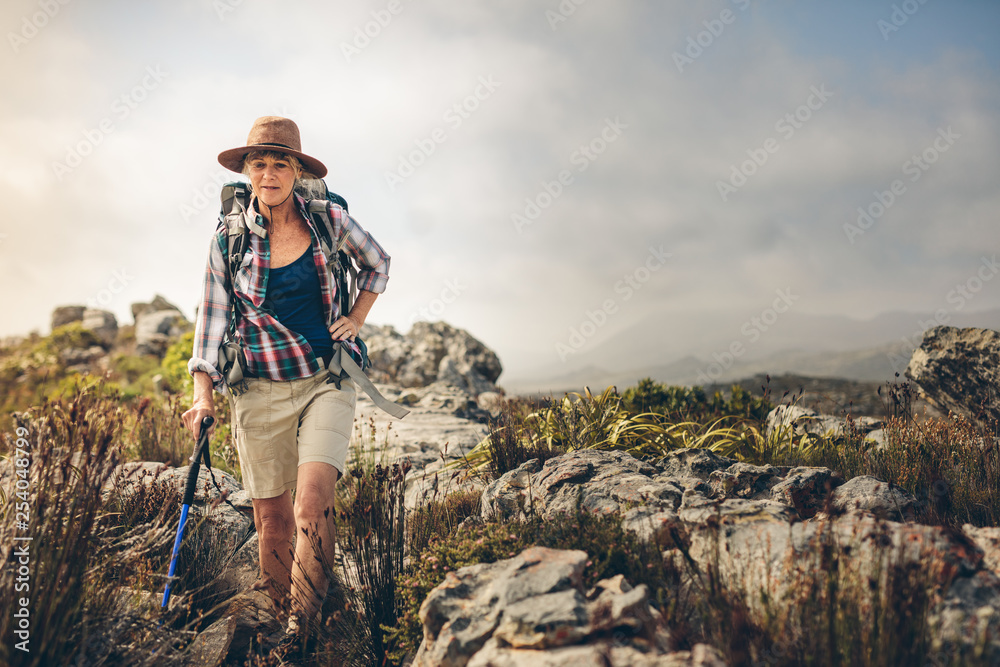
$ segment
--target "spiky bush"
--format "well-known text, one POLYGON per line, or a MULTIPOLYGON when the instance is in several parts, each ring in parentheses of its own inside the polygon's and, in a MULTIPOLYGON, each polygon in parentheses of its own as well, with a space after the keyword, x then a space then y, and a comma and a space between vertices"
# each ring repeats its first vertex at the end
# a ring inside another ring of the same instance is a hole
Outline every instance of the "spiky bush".
POLYGON ((930 419, 920 422, 904 418, 889 418, 884 428, 884 445, 857 441, 834 447, 826 447, 805 458, 812 465, 828 466, 848 478, 863 475, 870 475, 903 488, 921 499, 929 511, 922 521, 960 526, 967 522, 977 526, 995 526, 1000 524, 1000 499, 996 491, 1000 486, 1000 444, 994 434, 996 428, 977 424, 961 416, 953 415, 947 419, 930 419))
POLYGON ((364 633, 359 643, 365 650, 359 650, 357 664, 383 664, 392 647, 385 629, 397 624, 396 581, 402 571, 406 536, 404 499, 405 479, 410 465, 376 466, 370 470, 353 466, 344 480, 346 491, 335 513, 339 551, 340 571, 349 593, 361 602, 363 616, 359 628, 364 633))
MULTIPOLYGON (((195 630, 210 620, 234 588, 220 578, 228 546, 206 522, 192 521, 180 555, 183 577, 174 588, 186 602, 159 622, 157 608, 149 599, 161 593, 175 530, 179 501, 175 490, 162 484, 117 485, 114 470, 129 457, 123 435, 137 418, 114 386, 99 379, 81 385, 75 397, 46 401, 29 412, 16 414, 17 431, 4 435, 0 472, 10 469, 0 489, 0 541, 5 559, 10 559, 18 537, 30 537, 30 563, 26 577, 30 581, 31 653, 14 650, 12 616, 5 614, 0 627, 4 641, 0 649, 0 664, 49 665, 78 664, 143 665, 176 663, 195 630), (29 521, 17 516, 18 512, 27 512, 29 521), (19 528, 15 518, 30 527, 19 528)), ((15 570, 6 568, 0 574, 0 604, 5 609, 15 608, 15 570)))
MULTIPOLYGON (((780 583, 784 592, 780 595, 768 585, 750 584, 736 572, 723 579, 719 562, 728 554, 722 546, 726 528, 720 524, 706 530, 716 545, 707 559, 697 561, 689 554, 687 539, 675 534, 670 553, 675 562, 684 562, 686 570, 683 585, 689 592, 687 605, 675 608, 681 615, 667 609, 662 621, 677 649, 699 642, 709 643, 724 652, 729 664, 834 666, 841 665, 989 665, 997 659, 988 649, 989 635, 972 633, 967 645, 936 645, 940 621, 932 621, 931 612, 954 581, 956 570, 940 567, 933 545, 924 545, 917 556, 905 554, 914 543, 894 545, 889 524, 877 522, 871 532, 857 531, 851 535, 840 534, 829 521, 824 521, 808 542, 797 546, 769 573, 768 580, 780 583)), ((768 559, 761 546, 761 559, 768 559)))
POLYGON ((479 515, 482 490, 459 490, 449 494, 440 500, 433 500, 416 508, 409 513, 407 520, 407 541, 408 553, 412 555, 423 552, 432 539, 452 534, 467 517, 479 515))
POLYGON ((518 467, 528 460, 537 459, 541 462, 565 452, 564 448, 543 440, 537 431, 535 422, 531 417, 534 412, 530 411, 528 403, 515 399, 502 401, 498 417, 489 421, 487 437, 484 441, 486 452, 486 472, 491 479, 497 479, 505 473, 518 467))
POLYGON ((530 411, 508 409, 491 428, 490 433, 460 462, 453 463, 452 467, 465 465, 476 471, 487 472, 494 478, 530 458, 546 458, 568 451, 583 449, 623 450, 637 456, 661 457, 678 448, 707 448, 725 456, 743 459, 756 457, 760 448, 777 446, 773 439, 788 437, 786 431, 765 438, 762 422, 744 415, 758 415, 767 402, 749 400, 742 389, 734 387, 734 402, 727 403, 719 394, 710 406, 703 405, 702 416, 709 410, 726 413, 737 409, 741 414, 725 414, 707 423, 691 420, 678 422, 663 412, 633 412, 639 397, 653 394, 652 384, 648 383, 640 389, 631 392, 629 402, 611 386, 597 396, 588 389, 582 394, 567 394, 560 401, 547 400, 540 408, 530 411))
MULTIPOLYGON (((5 505, 5 519, 0 526, 0 537, 5 562, 13 562, 13 549, 26 543, 13 541, 15 536, 30 538, 29 564, 18 574, 30 587, 30 653, 15 650, 15 619, 7 612, 0 621, 0 663, 20 665, 61 665, 73 663, 147 664, 151 644, 171 645, 171 632, 158 630, 155 623, 141 613, 120 606, 119 582, 106 580, 104 572, 132 570, 148 550, 170 539, 164 532, 151 531, 145 526, 119 532, 112 540, 106 533, 102 494, 121 455, 114 441, 116 425, 93 414, 86 400, 44 405, 38 417, 18 416, 16 438, 4 437, 17 472, 7 491, 11 502, 5 505), (28 516, 27 527, 10 519, 23 510, 28 516)), ((0 606, 7 610, 15 609, 15 569, 5 568, 0 574, 0 606)))

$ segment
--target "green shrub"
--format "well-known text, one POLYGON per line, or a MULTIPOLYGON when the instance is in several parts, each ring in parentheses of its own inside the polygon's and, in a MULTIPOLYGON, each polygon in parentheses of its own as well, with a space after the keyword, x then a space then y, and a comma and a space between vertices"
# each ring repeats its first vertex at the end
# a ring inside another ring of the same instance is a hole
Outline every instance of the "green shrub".
POLYGON ((163 377, 163 385, 165 390, 175 393, 193 395, 193 379, 188 372, 187 367, 193 351, 194 341, 194 331, 189 331, 181 336, 168 348, 160 365, 160 371, 163 377))
POLYGON ((110 369, 125 385, 125 394, 132 396, 151 393, 153 389, 152 378, 160 370, 160 365, 155 358, 147 355, 142 356, 122 354, 117 354, 111 359, 110 369))
MULTIPOLYGON (((562 452, 581 449, 622 450, 637 456, 661 457, 678 448, 707 448, 725 456, 740 458, 752 457, 762 445, 774 446, 762 434, 761 421, 748 417, 764 411, 767 401, 754 399, 737 386, 731 399, 725 400, 718 394, 702 411, 703 416, 737 411, 741 414, 725 414, 705 423, 693 420, 680 421, 660 412, 636 413, 627 408, 625 399, 609 386, 598 396, 586 389, 583 394, 568 394, 559 401, 547 400, 535 411, 518 410, 502 415, 500 423, 492 428, 490 435, 481 442, 462 460, 449 465, 453 467, 467 465, 474 471, 491 471, 494 476, 529 458, 545 458, 562 452)), ((656 388, 647 382, 641 392, 644 396, 656 388)), ((633 392, 631 405, 636 406, 637 394, 633 392)))
POLYGON ((649 412, 663 414, 673 421, 688 421, 707 422, 730 416, 759 421, 763 420, 773 407, 766 397, 757 397, 739 385, 732 385, 728 399, 717 391, 710 399, 701 387, 666 386, 647 377, 639 381, 638 385, 626 389, 622 395, 622 406, 634 415, 649 412))
POLYGON ((31 336, 19 345, 0 352, 0 430, 7 432, 13 428, 13 420, 11 416, 14 412, 21 412, 42 402, 46 396, 56 389, 59 383, 67 374, 56 349, 48 337, 31 336))
POLYGON ((46 395, 46 399, 51 401, 66 400, 72 400, 83 394, 91 395, 96 399, 105 399, 122 404, 126 401, 121 385, 115 381, 100 375, 71 373, 60 380, 46 395))
POLYGON ((57 353, 64 350, 76 348, 88 348, 92 346, 102 346, 101 342, 94 332, 83 327, 81 322, 72 322, 55 328, 49 336, 44 339, 43 344, 50 350, 57 353))

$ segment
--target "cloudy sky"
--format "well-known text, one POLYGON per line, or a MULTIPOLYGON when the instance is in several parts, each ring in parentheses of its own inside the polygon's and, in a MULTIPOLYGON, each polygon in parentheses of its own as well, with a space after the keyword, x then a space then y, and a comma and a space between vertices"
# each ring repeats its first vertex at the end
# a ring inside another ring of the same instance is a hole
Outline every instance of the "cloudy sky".
MULTIPOLYGON (((121 323, 131 323, 129 305, 160 293, 193 317, 225 172, 216 162, 218 151, 243 144, 255 117, 284 114, 300 124, 305 150, 327 163, 330 187, 349 199, 352 212, 392 255, 389 285, 368 318, 406 330, 414 319, 442 319, 468 330, 498 352, 510 378, 567 363, 654 315, 698 321, 731 314, 734 335, 748 312, 762 314, 791 289, 795 313, 869 318, 888 311, 928 312, 957 305, 948 295, 966 286, 966 312, 1000 307, 995 255, 1000 204, 1000 3, 989 0, 840 1, 717 0, 701 2, 511 0, 501 3, 418 0, 274 3, 261 0, 182 0, 171 2, 8 0, 0 11, 4 34, 0 120, 0 196, 6 205, 0 227, 0 336, 45 331, 56 305, 90 303, 114 312, 121 323)), ((697 351, 691 341, 666 341, 669 358, 697 351)))

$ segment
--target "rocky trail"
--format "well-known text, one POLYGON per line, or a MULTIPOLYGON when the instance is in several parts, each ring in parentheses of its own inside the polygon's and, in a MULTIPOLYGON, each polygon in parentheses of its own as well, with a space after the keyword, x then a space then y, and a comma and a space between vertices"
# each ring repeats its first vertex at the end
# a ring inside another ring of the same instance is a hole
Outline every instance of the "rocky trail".
MULTIPOLYGON (((386 396, 412 409, 403 421, 378 411, 366 396, 359 395, 355 426, 363 455, 385 464, 408 462, 407 509, 461 486, 477 486, 483 490, 480 521, 503 521, 512 526, 525 519, 578 511, 621 515, 624 527, 640 539, 662 546, 665 560, 694 563, 691 573, 712 570, 722 586, 767 591, 772 600, 782 599, 820 572, 820 560, 833 558, 849 580, 885 582, 887 574, 918 564, 926 575, 927 622, 934 630, 932 651, 954 656, 989 651, 1000 665, 1000 527, 946 527, 922 523, 929 509, 912 494, 867 475, 847 479, 829 468, 759 466, 729 459, 703 449, 676 450, 661 460, 641 460, 619 451, 576 450, 543 462, 531 459, 491 483, 455 477, 444 466, 461 458, 487 435, 486 418, 496 413, 501 397, 495 382, 502 367, 494 354, 465 332, 441 323, 420 323, 405 337, 388 326, 363 330, 378 372, 372 377, 386 396)), ((507 559, 454 570, 429 594, 420 611, 424 635, 412 667, 696 665, 725 665, 721 652, 704 644, 676 652, 647 588, 618 576, 588 588, 582 584, 589 557, 585 552, 532 547, 507 559)), ((907 372, 923 401, 985 425, 999 413, 995 388, 1000 349, 1000 334, 989 330, 939 328, 927 333, 907 372)), ((224 575, 236 594, 214 623, 200 632, 188 652, 188 664, 221 664, 244 657, 253 637, 277 638, 281 631, 262 593, 251 589, 258 570, 255 536, 235 553, 224 575)), ((222 542, 236 543, 251 526, 252 505, 234 477, 216 473, 236 508, 204 500, 218 496, 204 472, 193 514, 207 517, 222 542)), ((842 434, 849 430, 875 447, 884 446, 884 423, 875 417, 853 421, 785 405, 768 416, 768 429, 791 428, 797 433, 842 434)), ((188 469, 141 461, 120 466, 118 484, 146 484, 157 478, 182 486, 188 469)), ((858 597, 858 605, 875 604, 875 583, 858 597)), ((122 599, 156 604, 148 594, 125 591, 122 599)), ((765 607, 750 605, 748 615, 766 615, 765 607)))

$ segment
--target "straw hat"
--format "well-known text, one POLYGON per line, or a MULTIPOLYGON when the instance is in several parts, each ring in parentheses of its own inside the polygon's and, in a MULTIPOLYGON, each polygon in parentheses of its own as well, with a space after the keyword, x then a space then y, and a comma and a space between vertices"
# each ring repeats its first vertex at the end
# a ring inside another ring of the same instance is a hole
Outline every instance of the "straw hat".
POLYGON ((323 178, 327 173, 327 168, 319 160, 301 152, 301 143, 299 130, 296 124, 290 119, 274 116, 264 116, 255 121, 248 136, 246 145, 224 151, 218 155, 218 162, 226 168, 237 173, 242 173, 243 161, 247 154, 256 150, 276 150, 296 157, 302 162, 306 169, 318 178, 323 178))

